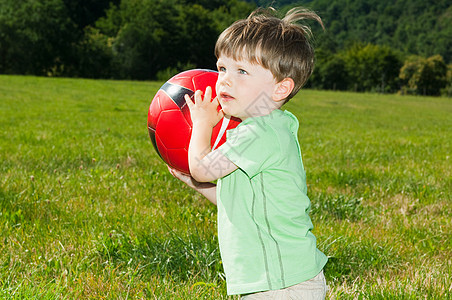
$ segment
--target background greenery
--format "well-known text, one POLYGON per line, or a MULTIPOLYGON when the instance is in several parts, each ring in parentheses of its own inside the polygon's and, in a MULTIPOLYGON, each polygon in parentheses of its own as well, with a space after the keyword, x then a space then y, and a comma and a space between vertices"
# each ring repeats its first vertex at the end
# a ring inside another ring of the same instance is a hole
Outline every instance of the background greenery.
MULTIPOLYGON (((2 75, 0 79, 0 299, 226 299, 224 277, 217 244, 216 227, 216 208, 172 177, 153 149, 147 134, 146 115, 151 99, 162 83, 11 76, 2 75)), ((285 106, 300 119, 300 139, 308 181, 309 195, 312 201, 312 217, 319 246, 330 258, 325 271, 330 288, 329 299, 451 299, 452 247, 451 119, 452 105, 447 98, 439 98, 304 90, 285 106)))
POLYGON ((307 87, 318 89, 341 90, 430 95, 452 95, 452 6, 448 0, 431 1, 415 0, 339 0, 287 1, 195 0, 41 0, 0 0, 0 74, 20 74, 92 78, 136 79, 143 80, 156 79, 165 80, 183 70, 198 67, 215 69, 213 49, 218 34, 237 19, 246 17, 257 5, 264 6, 273 5, 283 13, 293 6, 302 5, 313 9, 321 16, 327 29, 323 32, 318 24, 311 24, 315 33, 315 43, 317 51, 317 67, 307 87))

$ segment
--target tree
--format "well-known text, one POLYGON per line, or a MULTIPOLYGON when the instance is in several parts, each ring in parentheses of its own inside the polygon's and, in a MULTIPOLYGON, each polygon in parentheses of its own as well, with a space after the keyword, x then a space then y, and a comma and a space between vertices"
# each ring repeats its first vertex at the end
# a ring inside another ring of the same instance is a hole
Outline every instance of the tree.
POLYGON ((106 35, 111 38, 111 46, 113 57, 113 71, 117 78, 146 79, 151 79, 157 71, 177 63, 178 59, 177 53, 184 48, 181 37, 182 29, 180 23, 180 10, 178 10, 175 1, 155 0, 123 0, 119 7, 113 6, 107 13, 107 17, 100 20, 96 25, 100 30, 101 33, 106 35))
MULTIPOLYGON (((378 0, 315 0, 301 2, 318 12, 324 21, 325 26, 341 49, 345 49, 348 45, 358 42, 389 46, 394 49, 409 54, 415 54, 425 56, 431 56, 435 54, 440 54, 448 64, 452 61, 452 4, 450 0, 437 0, 433 1, 415 0, 378 0)), ((302 1, 294 1, 293 5, 297 5, 302 1)))
POLYGON ((439 55, 436 55, 428 58, 424 58, 419 56, 412 56, 408 57, 400 72, 400 78, 403 83, 402 92, 407 94, 430 95, 440 95, 442 88, 446 87, 447 83, 447 66, 444 62, 443 58, 439 55))
POLYGON ((256 8, 255 5, 248 3, 244 1, 236 0, 226 0, 228 1, 223 1, 223 5, 210 12, 213 20, 214 20, 215 27, 218 35, 227 27, 237 20, 245 18, 256 8))
POLYGON ((316 50, 316 62, 314 71, 311 77, 308 82, 308 86, 314 88, 318 89, 341 90, 347 90, 349 85, 348 80, 349 77, 346 68, 345 62, 340 55, 335 54, 330 51, 324 48, 320 48, 316 50))
POLYGON ((71 71, 71 75, 85 78, 110 78, 114 77, 112 66, 113 56, 109 38, 97 29, 90 26, 85 27, 83 36, 80 42, 75 47, 77 56, 73 58, 74 63, 71 71))
POLYGON ((113 6, 106 12, 106 16, 95 22, 100 35, 104 35, 111 43, 111 51, 113 58, 113 73, 116 78, 147 79, 155 79, 158 72, 171 73, 179 71, 186 66, 208 68, 215 68, 214 45, 223 25, 230 20, 232 16, 239 14, 244 18, 251 10, 252 6, 236 0, 222 1, 161 0, 122 0, 119 6, 113 6), (238 13, 236 9, 242 9, 238 13), (207 7, 215 10, 210 11, 207 7))
POLYGON ((68 17, 66 8, 61 0, 50 0, 40 1, 26 0, 18 1, 0 0, 0 73, 30 74, 43 75, 61 74, 65 72, 66 64, 74 54, 72 46, 75 39, 75 26, 68 17))
POLYGON ((388 92, 397 90, 398 86, 397 81, 399 72, 402 62, 397 53, 389 47, 369 44, 365 45, 355 44, 355 45, 344 51, 340 54, 345 63, 346 69, 349 76, 349 81, 354 83, 353 90, 364 91, 371 91, 388 92))
POLYGON ((452 64, 449 64, 447 67, 447 75, 446 77, 447 83, 446 87, 442 90, 442 95, 449 96, 447 97, 452 97, 452 64))
POLYGON ((182 31, 179 36, 181 37, 181 44, 185 45, 179 49, 178 58, 181 61, 185 63, 189 63, 206 68, 215 68, 216 60, 214 54, 214 48, 218 33, 214 25, 214 21, 209 11, 205 8, 197 4, 187 6, 181 11, 180 22, 182 31))
POLYGON ((112 5, 119 5, 120 0, 63 0, 68 12, 69 16, 73 22, 77 27, 80 33, 83 33, 83 30, 88 26, 93 26, 97 20, 101 17, 105 16, 105 10, 109 8, 111 4, 112 5))
POLYGON ((365 45, 361 44, 355 44, 349 48, 335 53, 328 49, 335 49, 334 43, 325 44, 323 43, 320 48, 316 50, 316 66, 311 83, 313 88, 364 91, 390 92, 398 90, 398 78, 399 72, 402 62, 399 55, 395 51, 388 47, 369 44, 365 45))

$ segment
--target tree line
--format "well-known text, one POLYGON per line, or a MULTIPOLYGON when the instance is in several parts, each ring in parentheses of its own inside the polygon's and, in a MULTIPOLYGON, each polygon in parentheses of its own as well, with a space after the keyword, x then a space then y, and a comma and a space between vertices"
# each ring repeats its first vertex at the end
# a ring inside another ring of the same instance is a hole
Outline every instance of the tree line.
MULTIPOLYGON (((164 80, 183 70, 193 68, 215 68, 214 44, 221 31, 237 19, 246 17, 260 1, 220 0, 36 0, 0 0, 0 74, 26 74, 30 75, 149 80, 164 80)), ((451 5, 446 7, 443 0, 428 6, 429 14, 422 19, 426 25, 430 19, 437 30, 431 32, 438 42, 425 51, 412 46, 403 37, 409 30, 403 31, 387 20, 393 20, 403 5, 398 1, 388 8, 382 4, 393 1, 315 0, 300 2, 319 13, 326 25, 326 32, 314 26, 317 63, 315 71, 308 84, 310 88, 341 90, 386 92, 433 95, 452 94, 451 64, 451 39, 441 39, 452 26, 446 26, 451 19, 446 13, 439 21, 430 14, 442 9, 451 12, 451 5), (405 48, 395 43, 393 39, 408 43, 405 48), (376 21, 374 11, 383 13, 376 21), (437 24, 445 27, 442 32, 437 24)), ((282 14, 295 4, 300 1, 282 1, 285 5, 280 8, 282 14)), ((418 16, 424 10, 418 9, 418 16)), ((409 3, 421 3, 414 0, 409 3)))
POLYGON ((397 92, 401 94, 428 95, 436 96, 441 95, 452 96, 452 64, 447 65, 441 55, 434 55, 427 58, 416 55, 405 55, 387 46, 358 43, 335 53, 327 48, 319 48, 316 53, 316 68, 308 84, 311 88, 331 90, 344 90, 366 92, 392 93, 397 92))
POLYGON ((218 0, 118 0, 114 1, 102 0, 43 0, 39 1, 29 0, 0 0, 0 73, 9 74, 31 74, 35 75, 127 79, 156 79, 160 73, 170 73, 176 70, 198 66, 214 68, 215 64, 213 49, 217 36, 222 30, 236 19, 245 17, 255 7, 249 3, 233 0, 222 1, 218 0))
POLYGON ((318 39, 318 60, 316 76, 312 82, 313 87, 331 89, 389 92, 399 92, 405 94, 438 95, 442 93, 452 97, 452 3, 447 0, 424 1, 424 0, 315 0, 301 2, 321 14, 327 29, 325 33, 316 31, 322 37, 318 39))

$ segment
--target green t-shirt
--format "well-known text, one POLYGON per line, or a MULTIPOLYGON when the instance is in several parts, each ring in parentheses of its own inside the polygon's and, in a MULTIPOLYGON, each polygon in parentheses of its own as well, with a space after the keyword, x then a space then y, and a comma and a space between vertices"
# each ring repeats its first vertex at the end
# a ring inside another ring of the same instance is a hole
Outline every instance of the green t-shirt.
POLYGON ((223 154, 239 167, 236 171, 220 179, 217 186, 218 230, 220 250, 226 278, 228 294, 240 294, 279 289, 300 283, 316 276, 326 264, 327 258, 316 246, 316 238, 311 232, 313 226, 309 216, 310 201, 307 196, 306 177, 297 136, 298 122, 295 116, 288 111, 276 110, 269 115, 246 119, 237 128, 227 131, 227 141, 219 149, 223 154))

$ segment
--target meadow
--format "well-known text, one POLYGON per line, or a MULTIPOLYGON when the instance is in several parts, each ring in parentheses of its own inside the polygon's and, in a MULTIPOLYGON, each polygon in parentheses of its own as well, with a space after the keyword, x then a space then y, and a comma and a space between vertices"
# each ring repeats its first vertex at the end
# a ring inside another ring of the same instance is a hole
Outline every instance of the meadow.
MULTIPOLYGON (((152 147, 146 128, 147 111, 152 98, 162 83, 11 76, 0 77, 0 299, 238 299, 227 296, 216 234, 216 207, 173 178, 152 147)), ((450 299, 452 295, 452 192, 452 102, 450 98, 438 98, 303 90, 285 106, 301 120, 299 136, 312 206, 311 215, 319 247, 330 258, 325 270, 329 288, 328 299, 450 299)))

